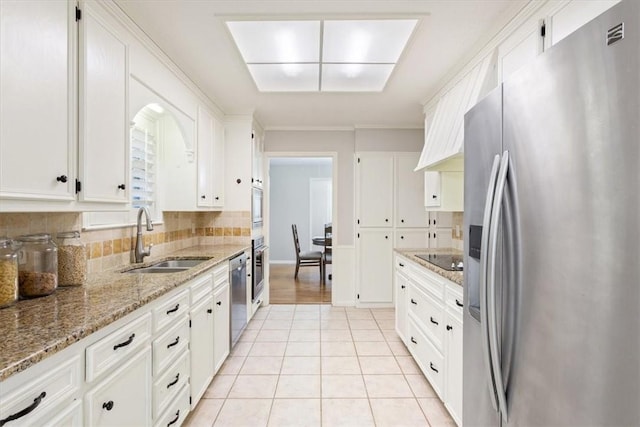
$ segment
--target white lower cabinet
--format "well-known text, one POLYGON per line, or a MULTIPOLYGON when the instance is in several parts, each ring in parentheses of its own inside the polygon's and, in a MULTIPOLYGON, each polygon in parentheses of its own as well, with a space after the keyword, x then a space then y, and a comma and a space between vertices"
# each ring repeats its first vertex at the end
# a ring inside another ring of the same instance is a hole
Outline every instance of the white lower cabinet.
POLYGON ((190 345, 191 363, 190 386, 193 409, 206 390, 214 375, 214 326, 213 299, 210 295, 199 303, 191 310, 190 317, 191 322, 190 335, 191 333, 190 345))
POLYGON ((228 280, 214 290, 214 335, 213 350, 214 372, 218 371, 229 354, 230 350, 230 289, 228 280))
POLYGON ((357 250, 358 262, 357 260, 358 270, 357 305, 390 306, 393 302, 393 269, 392 265, 393 253, 393 230, 389 228, 361 228, 358 233, 357 250))
POLYGON ((86 419, 86 425, 95 426, 115 426, 120 425, 151 426, 151 350, 148 346, 137 354, 130 358, 109 376, 85 395, 86 419))
POLYGON ((401 255, 396 254, 394 263, 396 298, 395 304, 396 330, 407 346, 414 359, 458 425, 462 425, 462 395, 463 325, 462 321, 463 315, 462 309, 463 293, 460 286, 429 270, 401 255))
POLYGON ((161 416, 156 421, 155 426, 160 427, 179 427, 183 423, 190 411, 189 396, 189 389, 188 385, 184 385, 178 394, 178 396, 161 416))
POLYGON ((32 425, 39 425, 48 427, 51 426, 59 426, 80 427, 84 425, 83 420, 82 400, 80 399, 65 406, 55 410, 52 417, 45 417, 39 421, 35 421, 32 425))
POLYGON ((190 380, 190 352, 186 352, 157 380, 154 378, 155 382, 153 388, 153 411, 154 419, 158 419, 162 412, 171 404, 178 392, 184 385, 188 385, 190 380))

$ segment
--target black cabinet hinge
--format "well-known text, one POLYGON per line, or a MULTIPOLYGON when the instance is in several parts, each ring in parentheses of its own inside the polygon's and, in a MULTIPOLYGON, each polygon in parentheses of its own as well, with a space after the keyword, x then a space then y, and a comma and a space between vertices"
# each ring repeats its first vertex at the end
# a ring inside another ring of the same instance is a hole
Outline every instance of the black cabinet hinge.
POLYGON ((357 223, 358 224, 360 224, 360 220, 358 218, 357 223))
POLYGON ((75 20, 78 21, 81 19, 82 15, 81 9, 80 8, 76 6, 75 9, 75 20))
POLYGON ((357 238, 360 238, 360 233, 357 233, 357 238))
POLYGON ((357 299, 360 299, 360 295, 358 293, 357 295, 357 299))
POLYGON ((192 322, 193 321, 189 320, 189 325, 190 329, 192 326, 192 322))
POLYGON ((189 396, 189 400, 190 406, 192 403, 192 398, 193 397, 189 396))
POLYGON ((75 181, 75 192, 76 194, 80 192, 81 192, 82 188, 81 181, 80 182, 77 178, 75 181))
POLYGON ((357 163, 360 163, 360 158, 357 158, 357 163))
POLYGON ((540 34, 543 39, 546 35, 546 23, 543 22, 540 28, 540 34))

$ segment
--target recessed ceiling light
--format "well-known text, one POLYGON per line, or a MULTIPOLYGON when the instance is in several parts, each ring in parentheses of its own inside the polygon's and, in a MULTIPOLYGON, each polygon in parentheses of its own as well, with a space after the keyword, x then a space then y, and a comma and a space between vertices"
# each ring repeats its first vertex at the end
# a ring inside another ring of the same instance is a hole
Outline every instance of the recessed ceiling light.
POLYGON ((399 20, 255 21, 228 21, 227 26, 259 90, 264 92, 283 91, 382 91, 417 23, 415 19, 399 20))

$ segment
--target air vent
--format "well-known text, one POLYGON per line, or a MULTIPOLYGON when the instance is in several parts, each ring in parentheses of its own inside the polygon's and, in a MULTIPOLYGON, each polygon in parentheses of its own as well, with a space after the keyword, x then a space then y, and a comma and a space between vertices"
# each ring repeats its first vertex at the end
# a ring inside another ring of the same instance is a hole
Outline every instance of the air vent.
POLYGON ((607 35, 607 45, 610 45, 624 38, 624 23, 621 23, 608 30, 607 35))

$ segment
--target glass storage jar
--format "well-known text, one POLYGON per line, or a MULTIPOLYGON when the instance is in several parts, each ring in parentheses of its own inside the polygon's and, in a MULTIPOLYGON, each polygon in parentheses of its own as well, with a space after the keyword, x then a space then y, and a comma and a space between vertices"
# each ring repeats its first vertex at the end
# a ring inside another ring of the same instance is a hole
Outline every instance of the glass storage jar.
POLYGON ((70 231, 66 232, 61 232, 57 234, 58 244, 58 286, 79 286, 85 284, 87 273, 87 256, 85 246, 81 241, 79 231, 70 231))
POLYGON ((48 295, 52 293, 56 290, 58 283, 58 279, 57 270, 58 266, 57 255, 57 247, 51 239, 51 234, 36 234, 21 236, 17 238, 19 244, 18 251, 19 285, 19 293, 21 298, 30 298, 48 295))
POLYGON ((0 237, 0 308, 6 307, 14 303, 18 297, 18 270, 17 255, 11 246, 12 241, 5 237, 0 237))

